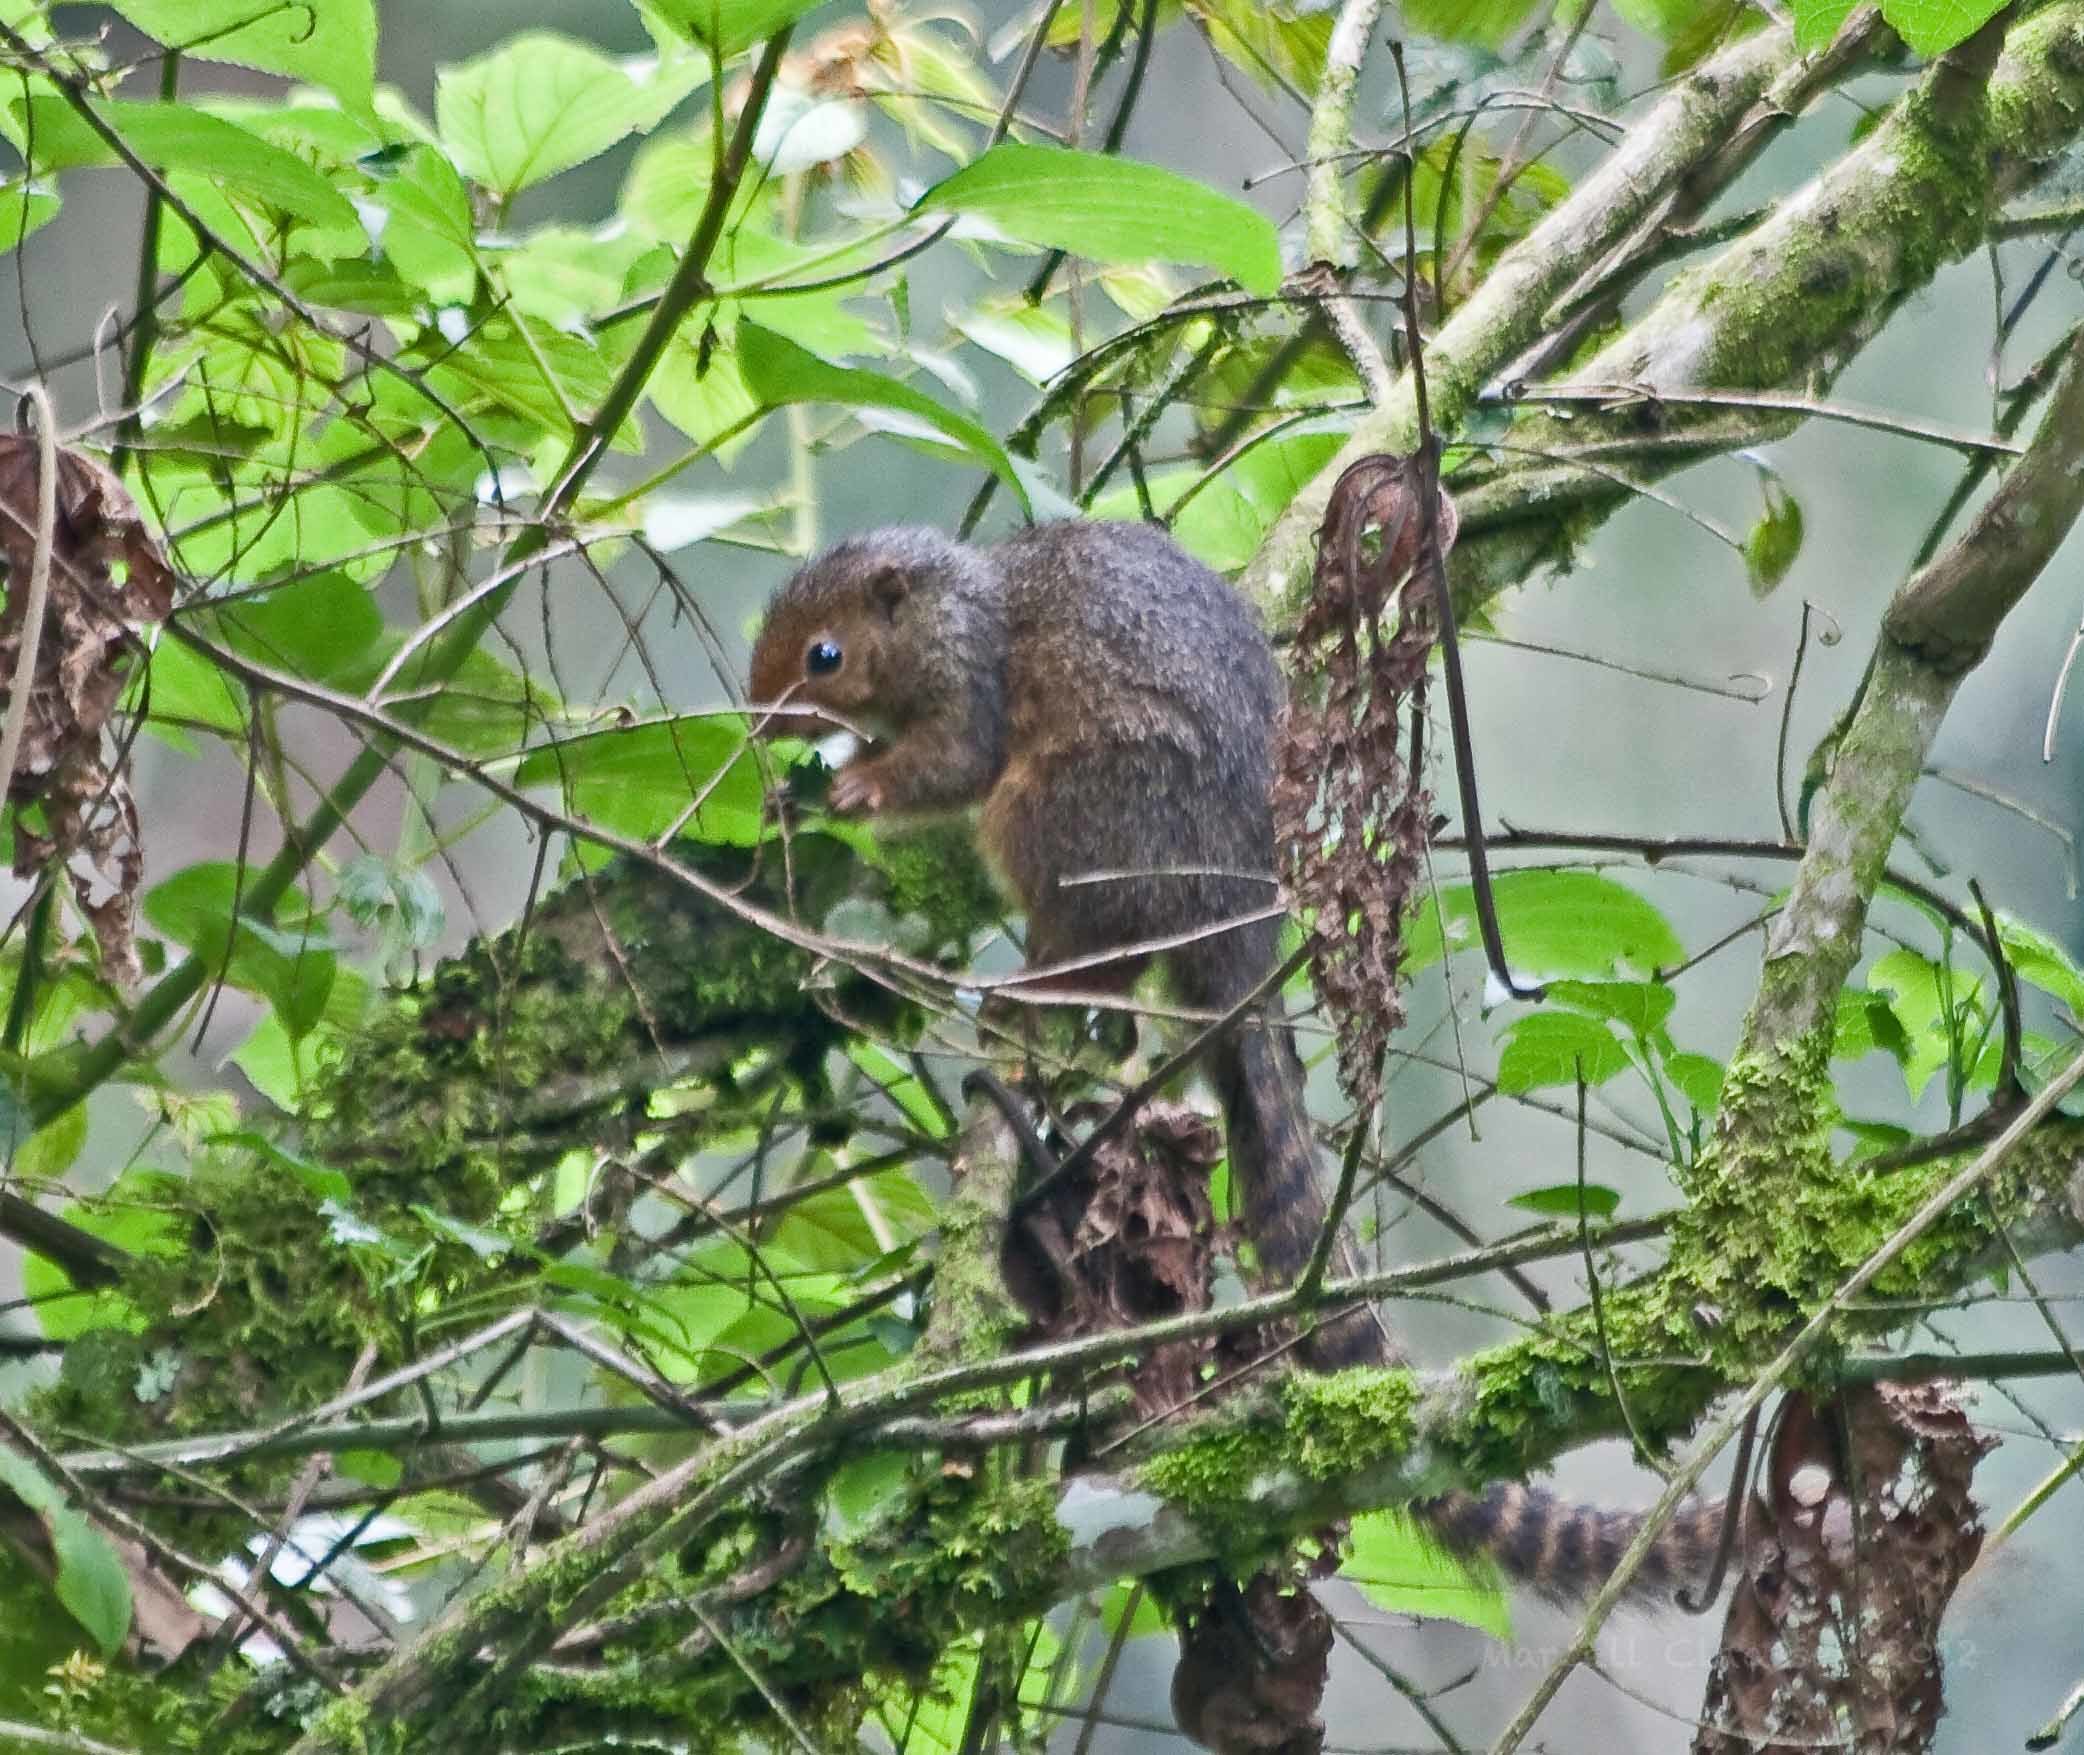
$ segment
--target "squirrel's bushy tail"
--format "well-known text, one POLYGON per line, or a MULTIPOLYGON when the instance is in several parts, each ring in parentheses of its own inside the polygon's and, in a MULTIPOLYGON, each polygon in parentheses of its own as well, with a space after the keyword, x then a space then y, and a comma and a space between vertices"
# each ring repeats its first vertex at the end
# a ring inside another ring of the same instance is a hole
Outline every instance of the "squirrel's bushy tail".
MULTIPOLYGON (((1459 1553, 1490 1556, 1509 1575, 1554 1602, 1582 1601, 1605 1583, 1644 1524, 1644 1515, 1564 1500, 1544 1489, 1504 1482, 1477 1494, 1458 1492, 1410 1506, 1442 1546, 1459 1553)), ((1643 1605, 1670 1601, 1681 1587, 1698 1591, 1708 1575, 1720 1538, 1726 1504, 1719 1499, 1683 1507, 1664 1527, 1627 1587, 1627 1599, 1643 1605)))
MULTIPOLYGON (((1212 1072, 1225 1113, 1230 1169, 1242 1226, 1257 1258, 1252 1278, 1265 1290, 1286 1286, 1303 1271, 1328 1214, 1303 1095, 1303 1069, 1284 1033, 1253 1019, 1231 1034, 1215 1052, 1212 1072)), ((1583 1599, 1605 1582, 1642 1526, 1643 1516, 1560 1499, 1544 1489, 1506 1482, 1477 1493, 1455 1492, 1410 1507, 1449 1551, 1490 1556, 1511 1576, 1553 1601, 1583 1599)), ((1719 1542, 1725 1506, 1716 1500, 1685 1508, 1666 1525, 1628 1588, 1632 1601, 1670 1600, 1675 1590, 1704 1580, 1719 1542)), ((1303 1361, 1317 1371, 1402 1362, 1372 1309, 1364 1308, 1323 1321, 1298 1344, 1303 1361)), ((1348 1264, 1335 1253, 1331 1272, 1346 1272, 1348 1264)))

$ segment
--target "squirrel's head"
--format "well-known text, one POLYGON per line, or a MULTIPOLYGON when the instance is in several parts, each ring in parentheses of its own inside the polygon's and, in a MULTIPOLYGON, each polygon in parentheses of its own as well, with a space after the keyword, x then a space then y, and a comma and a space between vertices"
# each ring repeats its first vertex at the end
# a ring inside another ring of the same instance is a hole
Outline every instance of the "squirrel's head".
POLYGON ((880 737, 904 714, 907 661, 919 636, 906 613, 917 593, 933 591, 973 562, 973 552, 929 529, 899 528, 854 538, 835 546, 800 569, 779 592, 768 609, 751 655, 748 698, 752 711, 772 711, 758 727, 761 735, 817 737, 842 728, 880 737))

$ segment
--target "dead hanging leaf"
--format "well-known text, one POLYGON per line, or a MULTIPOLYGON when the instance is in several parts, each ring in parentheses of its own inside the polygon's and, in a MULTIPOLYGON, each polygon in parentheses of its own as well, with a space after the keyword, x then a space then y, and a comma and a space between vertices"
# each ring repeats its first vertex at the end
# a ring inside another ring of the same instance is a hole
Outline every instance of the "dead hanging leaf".
POLYGON ((1420 881, 1431 827, 1431 800, 1422 783, 1425 689, 1429 656, 1439 628, 1434 589, 1459 524, 1452 500, 1436 487, 1432 518, 1424 516, 1421 484, 1437 480, 1425 459, 1376 455, 1349 466, 1333 488, 1322 528, 1313 594, 1296 633, 1291 701, 1284 719, 1274 796, 1277 838, 1292 891, 1310 925, 1313 980, 1338 1024, 1340 1082, 1358 1104, 1373 1105, 1383 1050, 1403 1016, 1398 980, 1405 912, 1420 881))
MULTIPOLYGON (((144 652, 135 629, 164 618, 173 606, 176 578, 130 496, 112 472, 86 453, 60 447, 55 453, 57 478, 45 604, 14 770, 6 782, 14 808, 14 873, 28 879, 63 863, 99 946, 105 975, 127 988, 140 978, 134 935, 137 893, 143 876, 138 819, 126 772, 127 750, 110 745, 108 724, 132 668, 144 652), (41 823, 25 821, 33 806, 41 806, 41 823)), ((39 517, 40 441, 32 434, 0 434, 0 560, 5 566, 6 602, 0 613, 0 685, 13 712, 12 686, 23 643, 39 517)))
MULTIPOLYGON (((1140 1111, 1133 1125, 1101 1140, 1084 1170, 1056 1188, 1025 1217, 1024 1238, 1035 1265, 1049 1280, 1045 1331, 1052 1339, 1102 1332, 1208 1308, 1216 1225, 1208 1189, 1209 1174, 1224 1152, 1220 1131, 1210 1118, 1177 1103, 1153 1102, 1140 1111)), ((1146 1350, 1126 1370, 1139 1419, 1180 1407, 1191 1397, 1211 1348, 1204 1343, 1173 1343, 1146 1350)), ((1107 1112, 1104 1106, 1079 1106, 1066 1119, 1092 1126, 1107 1112)))

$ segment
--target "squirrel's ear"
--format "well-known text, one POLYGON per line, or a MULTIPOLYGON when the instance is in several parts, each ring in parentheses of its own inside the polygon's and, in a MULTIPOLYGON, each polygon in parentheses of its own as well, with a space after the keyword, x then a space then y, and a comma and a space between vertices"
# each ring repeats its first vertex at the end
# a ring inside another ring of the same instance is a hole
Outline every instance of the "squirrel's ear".
POLYGON ((894 615, 909 594, 910 580, 904 568, 893 564, 877 569, 869 579, 868 588, 872 600, 886 616, 894 615))

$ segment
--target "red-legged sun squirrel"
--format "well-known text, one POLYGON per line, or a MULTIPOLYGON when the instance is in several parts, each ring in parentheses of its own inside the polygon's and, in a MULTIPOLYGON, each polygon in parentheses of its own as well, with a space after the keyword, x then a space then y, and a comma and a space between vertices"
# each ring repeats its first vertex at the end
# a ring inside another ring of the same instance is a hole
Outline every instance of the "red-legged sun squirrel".
MULTIPOLYGON (((750 698, 756 708, 811 709, 811 732, 842 723, 872 739, 834 776, 829 804, 841 814, 923 816, 980 807, 980 842, 1027 917, 1027 959, 1037 966, 1076 963, 1057 983, 1070 990, 1127 989, 1147 959, 1121 948, 1177 939, 1161 960, 1181 1002, 1217 1014, 1244 1002, 1274 969, 1278 932, 1271 805, 1272 741, 1284 694, 1273 653, 1247 605, 1226 582, 1149 524, 1065 521, 1031 529, 986 548, 920 526, 891 527, 843 541, 805 565, 773 599, 751 655, 750 698)), ((1285 1285, 1304 1267, 1326 1217, 1297 1062, 1274 995, 1210 1052, 1244 1224, 1264 1283, 1285 1285)), ((1452 1547, 1483 1549, 1547 1594, 1572 1595, 1597 1585, 1635 1532, 1636 1520, 1515 1485, 1417 1507, 1452 1547)), ((1715 1540, 1721 1510, 1704 1505, 1671 1524, 1637 1584, 1647 1594, 1697 1576, 1715 1540)), ((1322 1323, 1302 1343, 1305 1362, 1320 1370, 1396 1357, 1370 1311, 1322 1323)), ((783 712, 768 722, 770 731, 806 730, 804 717, 783 712)))

